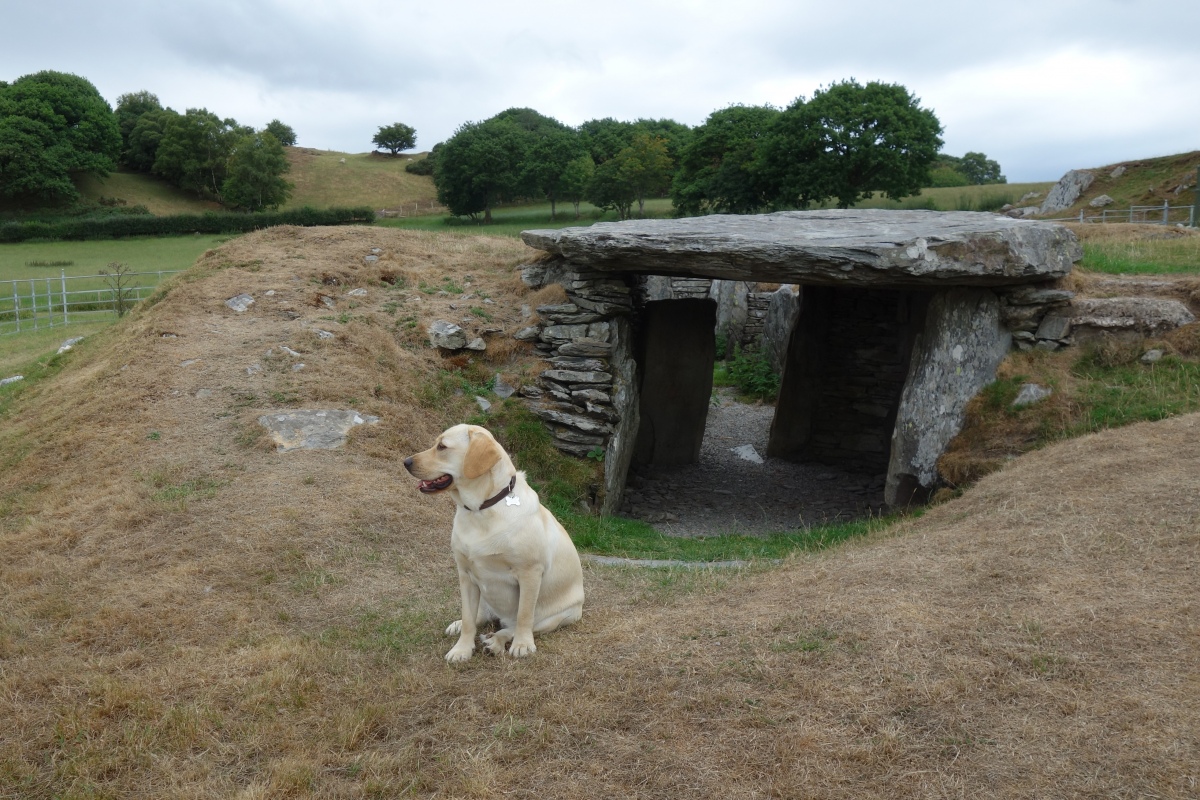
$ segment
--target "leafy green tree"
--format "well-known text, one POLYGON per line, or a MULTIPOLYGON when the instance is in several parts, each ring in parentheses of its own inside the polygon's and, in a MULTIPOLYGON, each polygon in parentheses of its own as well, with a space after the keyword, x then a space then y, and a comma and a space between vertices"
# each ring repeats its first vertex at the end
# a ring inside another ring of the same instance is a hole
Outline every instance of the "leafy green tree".
POLYGON ((198 196, 218 199, 226 176, 227 164, 237 141, 244 136, 253 133, 252 129, 239 126, 234 119, 221 119, 204 108, 187 110, 185 114, 167 117, 157 150, 153 171, 185 190, 196 192, 198 196))
POLYGON ((639 215, 644 215, 644 202, 647 196, 655 196, 670 189, 672 163, 667 153, 667 145, 664 139, 642 132, 636 132, 632 138, 632 142, 607 161, 597 166, 589 192, 589 198, 597 207, 616 210, 621 219, 631 218, 633 202, 638 203, 639 215))
POLYGON ((637 199, 634 188, 621 172, 625 159, 622 154, 628 152, 623 150, 595 168, 593 177, 588 187, 586 198, 599 209, 616 211, 620 220, 630 219, 632 206, 637 199))
POLYGON ((528 151, 525 162, 525 174, 531 185, 544 194, 551 204, 551 220, 556 219, 556 203, 565 196, 567 190, 566 175, 569 165, 586 153, 577 133, 564 126, 560 129, 551 129, 536 137, 528 151))
POLYGON ((144 90, 138 92, 122 94, 118 98, 114 111, 121 137, 121 151, 120 160, 122 164, 129 165, 129 139, 139 120, 147 113, 164 110, 156 94, 144 90))
POLYGON ((512 122, 526 132, 533 134, 535 138, 562 132, 571 132, 571 128, 554 118, 546 116, 531 108, 519 107, 514 107, 504 110, 490 119, 497 120, 506 120, 512 122))
POLYGON ((649 134, 654 137, 663 139, 666 143, 667 153, 673 163, 678 164, 683 150, 691 140, 694 132, 690 126, 668 118, 660 119, 638 119, 634 124, 635 131, 649 134))
POLYGON ((129 134, 123 157, 124 165, 142 172, 152 172, 156 160, 158 148, 168 121, 180 115, 170 108, 147 111, 140 116, 129 134))
POLYGON ((388 150, 394 157, 401 151, 414 148, 416 144, 416 132, 414 128, 401 122, 397 122, 387 126, 381 126, 372 140, 376 147, 388 150))
POLYGON ((282 146, 294 146, 297 141, 297 136, 293 128, 277 119, 274 119, 265 126, 265 131, 271 134, 282 146))
POLYGON ((798 100, 782 112, 762 146, 756 168, 768 179, 768 192, 775 207, 802 208, 834 198, 839 207, 847 208, 879 191, 893 199, 916 194, 930 182, 930 168, 942 143, 940 122, 932 111, 919 107, 919 101, 901 85, 872 82, 864 86, 851 79, 815 93, 811 101, 798 100))
POLYGON ((611 159, 631 142, 637 127, 633 123, 616 120, 612 118, 604 118, 585 122, 579 126, 580 137, 596 165, 598 166, 611 159))
POLYGON ((434 170, 434 179, 439 201, 455 215, 476 219, 482 212, 485 224, 492 222, 492 210, 497 203, 521 197, 527 189, 526 155, 530 140, 528 132, 510 119, 493 118, 481 123, 465 123, 444 143, 438 155, 434 170))
POLYGON ((957 169, 953 167, 940 165, 931 168, 929 186, 933 188, 939 188, 960 187, 970 185, 970 181, 957 169))
POLYGON ((711 213, 728 213, 743 214, 756 212, 768 205, 769 199, 766 185, 754 167, 757 148, 780 114, 780 110, 767 106, 735 106, 711 113, 705 122, 693 131, 690 140, 681 150, 679 166, 672 185, 672 197, 677 213, 684 215, 711 213))
POLYGON ((585 152, 567 164, 560 178, 561 197, 574 205, 575 219, 580 219, 580 203, 586 196, 595 174, 595 164, 590 154, 585 152))
POLYGON ((972 185, 1006 183, 1007 179, 1001 172, 1000 165, 994 160, 988 159, 984 153, 978 152, 967 152, 961 159, 959 169, 972 185))
POLYGON ((225 204, 233 208, 252 212, 278 208, 291 196, 293 185, 282 177, 291 168, 281 142, 268 130, 238 139, 228 162, 227 175, 222 186, 222 199, 225 204))
POLYGON ((62 72, 44 71, 22 77, 0 88, 0 194, 15 197, 27 196, 49 201, 71 200, 78 196, 71 179, 73 173, 106 174, 114 168, 121 144, 120 133, 111 108, 91 83, 83 78, 62 72))
POLYGON ((644 216, 644 203, 646 198, 665 194, 671 186, 673 167, 673 162, 668 153, 668 143, 666 139, 643 132, 635 134, 629 147, 617 155, 622 160, 621 173, 630 184, 637 200, 640 216, 644 216))

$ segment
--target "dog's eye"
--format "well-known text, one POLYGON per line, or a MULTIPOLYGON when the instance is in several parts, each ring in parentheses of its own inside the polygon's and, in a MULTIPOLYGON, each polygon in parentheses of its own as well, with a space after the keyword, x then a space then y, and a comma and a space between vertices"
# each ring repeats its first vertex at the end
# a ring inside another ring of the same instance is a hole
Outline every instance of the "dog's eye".
POLYGON ((435 448, 439 451, 446 449, 446 446, 440 442, 439 442, 435 448))

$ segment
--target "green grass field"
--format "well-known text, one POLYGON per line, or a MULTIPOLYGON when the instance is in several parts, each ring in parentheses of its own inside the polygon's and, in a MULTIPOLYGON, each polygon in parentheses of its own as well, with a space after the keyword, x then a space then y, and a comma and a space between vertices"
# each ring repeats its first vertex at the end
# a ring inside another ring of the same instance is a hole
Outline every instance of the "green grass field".
MULTIPOLYGON (((114 262, 125 265, 132 273, 167 273, 186 270, 207 250, 229 240, 229 236, 204 235, 154 238, 147 237, 79 242, 74 241, 0 244, 0 364, 12 364, 53 351, 65 337, 83 335, 76 328, 99 329, 112 322, 115 317, 98 319, 93 315, 78 317, 64 327, 58 316, 47 313, 47 296, 54 294, 53 304, 60 309, 58 297, 62 289, 62 277, 94 276, 114 262), (34 321, 25 316, 32 311, 30 296, 36 294, 40 318, 37 322, 38 330, 31 330, 34 321), (22 308, 22 330, 17 333, 13 313, 15 291, 22 308), (44 331, 44 326, 56 326, 44 331)), ((68 281, 68 292, 97 291, 96 302, 111 296, 111 289, 103 277, 68 281)), ((135 295, 145 296, 160 281, 158 274, 142 274, 130 277, 126 286, 135 290, 135 295)), ((70 304, 91 302, 90 296, 73 295, 70 304)))
MULTIPOLYGON (((1030 192, 1040 192, 1043 196, 1053 186, 1054 182, 996 184, 958 187, 926 188, 918 195, 896 200, 891 200, 878 195, 855 206, 861 208, 908 209, 948 211, 995 211, 1005 204, 1016 205, 1022 196, 1030 192)), ((826 203, 823 208, 833 208, 836 204, 826 203)))
MULTIPOLYGON (((541 228, 557 228, 577 226, 587 226, 599 221, 618 221, 617 213, 610 211, 604 212, 587 203, 581 203, 579 220, 575 218, 573 205, 566 203, 558 204, 555 219, 551 219, 550 203, 540 203, 498 208, 493 211, 493 222, 489 225, 467 219, 438 215, 376 220, 376 224, 381 226, 472 235, 486 235, 519 237, 520 231, 541 228)), ((670 199, 651 199, 645 203, 647 218, 672 217, 673 209, 670 199)))
POLYGON ((122 263, 137 272, 177 271, 188 268, 203 252, 233 238, 227 235, 193 235, 174 237, 142 237, 108 240, 43 242, 0 244, 0 281, 39 279, 58 279, 63 270, 67 276, 94 275, 114 262, 122 263), (30 262, 71 262, 70 266, 35 266, 30 262))
MULTIPOLYGON (((75 322, 65 326, 58 324, 54 326, 12 335, 0 335, 0 379, 19 374, 30 380, 37 374, 67 338, 86 337, 101 331, 113 323, 111 319, 75 322)), ((8 393, 14 393, 23 387, 12 385, 8 393)), ((0 391, 0 406, 4 394, 0 391)))
POLYGON ((1200 236, 1188 236, 1175 239, 1145 239, 1134 241, 1110 241, 1084 242, 1084 256, 1079 266, 1085 269, 1111 274, 1200 274, 1200 236))

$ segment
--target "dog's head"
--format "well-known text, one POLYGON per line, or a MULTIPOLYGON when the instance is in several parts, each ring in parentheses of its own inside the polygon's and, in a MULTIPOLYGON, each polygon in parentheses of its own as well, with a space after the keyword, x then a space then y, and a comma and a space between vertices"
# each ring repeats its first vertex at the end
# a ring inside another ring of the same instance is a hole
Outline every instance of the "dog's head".
POLYGON ((405 459, 404 465, 413 476, 419 479, 418 489, 423 493, 430 494, 446 490, 457 484, 466 484, 487 475, 498 462, 505 457, 503 450, 489 431, 479 426, 461 424, 450 428, 439 435, 433 447, 405 459))

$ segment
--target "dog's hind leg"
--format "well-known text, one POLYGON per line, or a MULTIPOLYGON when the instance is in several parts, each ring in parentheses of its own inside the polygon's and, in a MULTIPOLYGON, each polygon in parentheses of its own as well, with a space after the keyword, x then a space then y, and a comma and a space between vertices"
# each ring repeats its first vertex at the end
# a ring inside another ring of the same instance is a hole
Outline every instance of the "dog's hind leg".
MULTIPOLYGON (((548 633, 561 627, 578 621, 582 616, 582 604, 569 607, 560 612, 537 621, 532 630, 534 634, 548 633)), ((489 635, 480 635, 480 642, 484 651, 492 655, 502 655, 517 633, 514 626, 506 626, 489 635)), ((514 658, 530 654, 534 651, 514 653, 514 658)))

